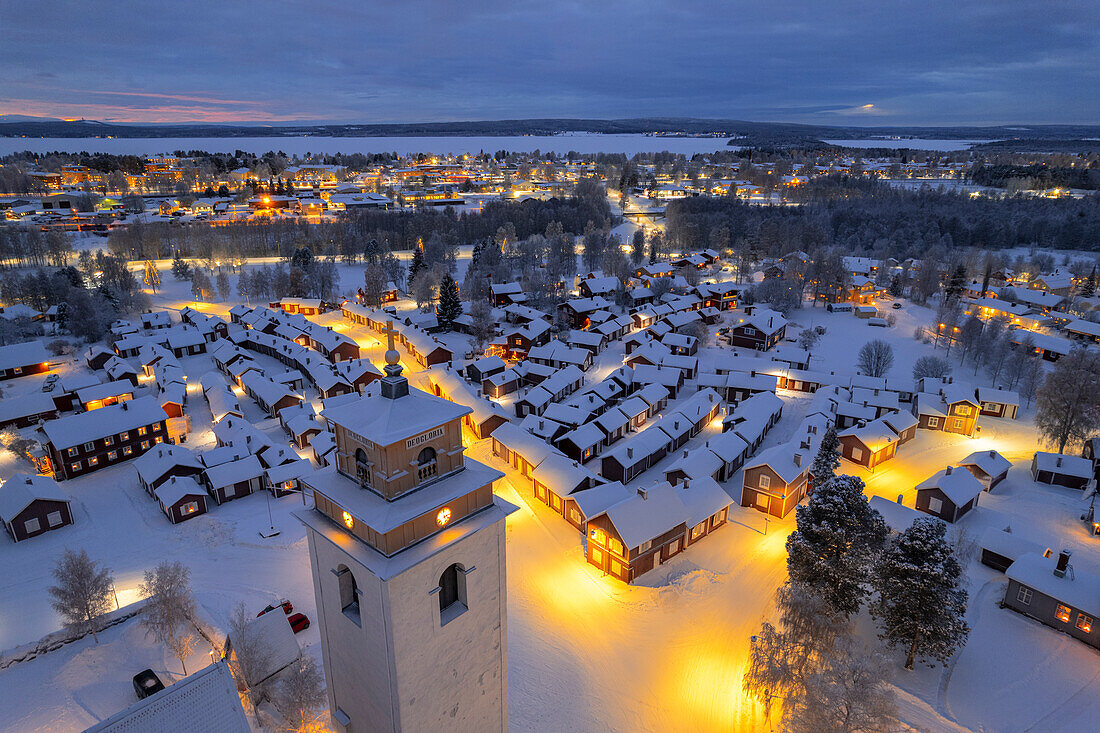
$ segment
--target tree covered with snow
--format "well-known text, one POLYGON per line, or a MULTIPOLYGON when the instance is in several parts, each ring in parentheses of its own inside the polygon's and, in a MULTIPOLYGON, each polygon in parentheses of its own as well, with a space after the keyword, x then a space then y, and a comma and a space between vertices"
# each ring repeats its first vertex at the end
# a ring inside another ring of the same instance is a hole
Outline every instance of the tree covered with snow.
POLYGON ((809 480, 811 491, 816 487, 821 486, 835 477, 835 472, 841 462, 841 455, 835 426, 830 424, 822 438, 820 446, 809 471, 809 480))
POLYGON ((318 725, 322 708, 325 704, 325 693, 323 677, 314 659, 306 655, 302 655, 290 665, 282 675, 273 693, 273 701, 283 718, 283 724, 279 729, 288 733, 319 730, 318 725))
POLYGON ((184 675, 187 674, 186 659, 194 649, 197 639, 194 619, 196 608, 190 585, 190 570, 179 561, 163 561, 153 569, 146 571, 140 589, 146 600, 142 612, 142 624, 146 631, 172 651, 181 663, 184 675))
POLYGON ((1082 347, 1075 347, 1070 353, 1059 359, 1053 370, 1046 378, 1036 392, 1036 428, 1047 442, 1057 447, 1059 453, 1063 453, 1067 444, 1080 442, 1100 429, 1100 355, 1082 347))
POLYGON ((857 367, 861 374, 872 377, 884 377, 892 367, 894 362, 893 348, 885 341, 881 339, 872 339, 864 344, 858 352, 857 361, 857 367))
POLYGON ((776 606, 779 617, 777 626, 767 621, 763 623, 760 632, 751 638, 749 666, 743 678, 743 690, 764 705, 766 716, 770 714, 773 699, 790 697, 799 691, 806 676, 819 668, 831 653, 836 640, 850 632, 846 619, 829 607, 823 599, 788 581, 776 592, 776 606))
POLYGON ((869 504, 863 492, 864 484, 859 478, 841 474, 815 488, 807 503, 796 508, 796 530, 787 539, 788 571, 791 581, 824 599, 836 612, 848 617, 858 611, 866 594, 873 561, 885 542, 887 528, 881 516, 869 504))
POLYGON ((905 531, 891 541, 876 563, 873 583, 878 596, 870 606, 871 614, 879 626, 879 636, 890 646, 906 648, 905 668, 912 669, 916 658, 931 659, 945 664, 966 642, 970 629, 964 618, 968 599, 966 589, 958 587, 962 569, 945 537, 946 525, 933 517, 920 517, 905 531))
POLYGON ((364 284, 363 288, 364 302, 368 307, 377 308, 381 306, 388 287, 388 279, 384 269, 380 264, 370 263, 364 269, 364 284))
POLYGON ((256 684, 264 670, 268 667, 272 652, 267 640, 250 628, 250 623, 254 617, 248 613, 244 604, 240 603, 234 607, 229 622, 227 648, 229 667, 240 689, 245 691, 254 709, 264 698, 267 692, 261 684, 256 684))
POLYGON ((53 572, 55 584, 47 589, 53 600, 50 604, 66 621, 71 628, 79 633, 91 633, 98 644, 98 620, 111 610, 114 604, 113 587, 113 578, 109 570, 90 558, 85 550, 75 551, 67 549, 58 560, 53 572))
POLYGON ((882 733, 901 730, 896 714, 897 708, 893 691, 889 683, 890 666, 881 654, 865 647, 850 637, 844 637, 824 659, 819 668, 806 676, 802 684, 787 700, 784 711, 784 728, 789 733, 882 733))
POLYGON ((463 312, 463 306, 460 298, 458 285, 449 272, 443 275, 439 286, 438 303, 436 310, 437 318, 440 326, 448 330, 452 328, 455 321, 463 312))

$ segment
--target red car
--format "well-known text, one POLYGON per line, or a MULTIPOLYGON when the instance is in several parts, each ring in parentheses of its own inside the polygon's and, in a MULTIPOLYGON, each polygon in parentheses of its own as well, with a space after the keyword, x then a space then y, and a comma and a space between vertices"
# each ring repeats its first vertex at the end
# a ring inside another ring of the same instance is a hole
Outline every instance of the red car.
POLYGON ((270 604, 265 607, 262 611, 257 614, 258 617, 263 615, 278 608, 282 608, 285 614, 290 615, 293 611, 293 606, 289 600, 282 599, 276 602, 276 605, 270 604))
POLYGON ((294 633, 298 633, 309 628, 310 624, 309 618, 302 613, 295 613, 295 614, 288 616, 288 621, 293 629, 294 633))

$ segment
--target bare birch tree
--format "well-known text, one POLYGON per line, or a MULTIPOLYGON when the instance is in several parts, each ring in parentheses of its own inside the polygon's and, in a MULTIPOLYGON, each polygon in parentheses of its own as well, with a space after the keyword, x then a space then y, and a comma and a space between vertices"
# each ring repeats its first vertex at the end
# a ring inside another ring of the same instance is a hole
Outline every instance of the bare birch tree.
POLYGON ((289 732, 297 732, 314 730, 326 701, 322 675, 313 657, 303 655, 285 671, 274 693, 274 702, 283 717, 283 730, 289 732))
POLYGON ((187 675, 186 659, 194 649, 197 639, 194 619, 196 608, 190 585, 190 570, 179 562, 165 561, 145 573, 140 592, 147 598, 143 613, 142 624, 146 631, 171 650, 181 663, 184 675, 187 675))
POLYGON ((58 561, 53 573, 56 584, 47 589, 53 599, 51 606, 63 616, 70 627, 81 633, 91 632, 96 643, 98 639, 97 621, 113 608, 113 578, 109 570, 96 561, 91 560, 84 549, 78 552, 67 549, 58 561))

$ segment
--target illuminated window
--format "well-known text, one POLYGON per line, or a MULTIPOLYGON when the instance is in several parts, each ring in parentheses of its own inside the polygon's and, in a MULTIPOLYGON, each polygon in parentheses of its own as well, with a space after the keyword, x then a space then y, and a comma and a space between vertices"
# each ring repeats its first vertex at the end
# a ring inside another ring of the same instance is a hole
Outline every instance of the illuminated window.
POLYGON ((144 436, 147 432, 147 428, 145 427, 140 427, 139 426, 138 431, 139 436, 144 436))
POLYGON ((603 557, 603 553, 601 549, 593 545, 590 548, 590 557, 593 563, 597 564, 602 566, 603 557))
POLYGON ((141 444, 141 448, 144 450, 148 450, 150 446, 150 442, 148 441, 142 441, 141 444))
POLYGON ((123 455, 128 456, 132 454, 133 450, 132 446, 125 446, 123 449, 123 455))
POLYGON ((602 529, 594 528, 590 530, 590 538, 594 540, 597 544, 606 544, 607 535, 602 529))
POLYGON ((189 502, 182 505, 181 508, 181 513, 184 515, 188 515, 196 513, 198 511, 198 507, 197 502, 189 502))
POLYGON ((98 465, 98 458, 96 457, 90 457, 87 462, 90 468, 98 465))
POLYGON ((953 429, 962 429, 964 421, 960 418, 956 418, 953 422, 953 429))
POLYGON ((75 448, 69 448, 66 452, 67 457, 74 457, 77 453, 77 449, 75 448))
POLYGON ((129 434, 128 432, 124 432, 120 434, 120 440, 125 441, 129 439, 129 434))
POLYGON ((1093 623, 1093 619, 1085 614, 1079 613, 1077 617, 1076 627, 1086 633, 1090 633, 1091 629, 1091 624, 1093 623))
POLYGON ((1019 602, 1025 605, 1030 605, 1033 593, 1031 589, 1021 586, 1018 590, 1017 599, 1019 602))
POLYGON ((705 528, 705 522, 699 524, 692 528, 691 533, 691 539, 695 540, 702 536, 705 528))
POLYGON ((970 415, 970 407, 965 405, 960 405, 956 407, 956 414, 966 416, 970 415))
POLYGON ((622 543, 613 537, 609 537, 608 540, 607 545, 610 551, 617 555, 624 556, 625 552, 622 543))
POLYGON ((1070 620, 1071 610, 1066 606, 1058 604, 1055 611, 1055 617, 1064 623, 1068 623, 1070 620))

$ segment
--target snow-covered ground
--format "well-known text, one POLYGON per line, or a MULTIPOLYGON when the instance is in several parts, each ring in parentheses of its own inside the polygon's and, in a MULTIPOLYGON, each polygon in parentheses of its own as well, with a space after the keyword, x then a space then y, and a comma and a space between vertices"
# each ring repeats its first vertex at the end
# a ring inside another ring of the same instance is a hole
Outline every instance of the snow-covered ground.
MULTIPOLYGON (((514 731, 751 731, 766 728, 761 709, 740 693, 750 637, 771 614, 773 592, 785 578, 785 540, 795 520, 768 521, 755 510, 732 507, 729 524, 630 586, 603 577, 584 560, 581 536, 553 511, 534 499, 528 482, 509 469, 496 491, 521 508, 507 521, 510 720, 514 731)), ((237 601, 258 610, 275 596, 285 596, 312 619, 316 613, 303 530, 289 513, 303 502, 297 495, 269 501, 264 493, 212 507, 209 514, 172 526, 140 488, 132 465, 122 465, 62 484, 73 497, 76 525, 18 544, 0 538, 0 650, 31 641, 59 627, 46 591, 54 562, 65 548, 83 548, 114 571, 121 603, 133 600, 143 572, 165 558, 181 560, 192 569, 195 594, 206 616, 222 628, 237 601), (269 507, 280 536, 264 540, 269 507)), ((998 606, 1005 579, 969 557, 971 641, 949 668, 902 670, 903 654, 892 652, 903 719, 920 730, 1024 731, 1083 730, 1099 715, 1100 658, 1093 649, 998 606)), ((1015 463, 1009 478, 960 523, 961 546, 969 552, 982 530, 1006 527, 1056 548, 1071 546, 1080 569, 1100 568, 1100 548, 1077 519, 1082 509, 1079 493, 1032 483, 1026 467, 1035 448, 1030 409, 1017 422, 981 418, 981 438, 971 439, 923 431, 871 475, 846 462, 840 470, 864 476, 870 494, 912 501, 914 484, 974 450, 997 448, 1015 463)), ((76 731, 132 702, 129 678, 145 667, 174 672, 179 663, 145 638, 135 622, 108 631, 98 648, 88 639, 0 672, 0 730, 76 731)), ((892 376, 908 376, 916 358, 933 348, 912 338, 915 327, 930 323, 933 311, 904 302, 894 328, 876 328, 853 316, 807 307, 792 316, 797 325, 826 327, 810 368, 854 372, 858 347, 871 338, 885 338, 896 350, 892 376)), ((804 413, 808 396, 784 393, 784 417, 766 438, 764 448, 788 438, 804 413)), ((319 320, 340 327, 365 347, 365 355, 380 363, 383 348, 368 330, 339 323, 339 315, 327 314, 319 320)), ((164 272, 164 288, 154 299, 159 307, 190 305, 189 287, 164 272)), ((201 448, 211 441, 205 402, 197 396, 187 403, 197 431, 188 445, 201 448)), ((287 440, 277 423, 244 398, 246 416, 280 444, 287 440)), ((603 352, 586 378, 594 382, 622 362, 621 344, 603 352)), ((362 268, 340 266, 343 289, 352 291, 362 279, 362 268)), ((192 379, 212 367, 208 356, 181 360, 192 379)), ((491 457, 490 440, 469 447, 471 457, 507 469, 491 457)), ((297 637, 308 653, 320 656, 316 625, 297 637)), ((0 477, 28 468, 0 453, 0 477)), ((986 379, 956 365, 956 378, 985 385, 986 379)), ((875 632, 866 616, 859 618, 861 633, 871 642, 875 632)), ((204 304, 203 311, 224 313, 233 303, 204 304)), ((740 474, 725 486, 732 497, 739 498, 740 474)), ((41 378, 27 377, 14 389, 37 388, 41 378)), ((445 338, 457 348, 466 337, 449 333, 445 338)), ((656 480, 659 470, 650 470, 640 480, 656 480)))

